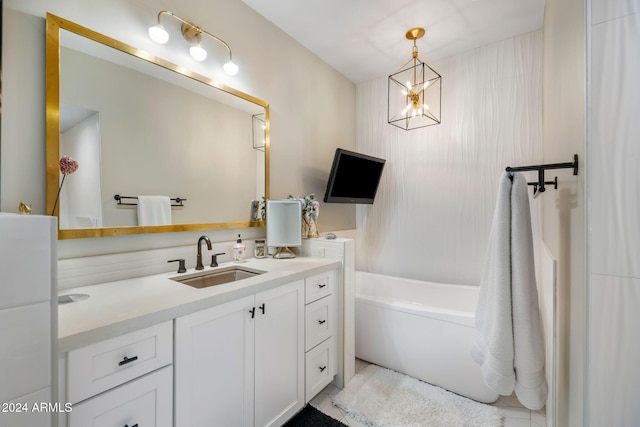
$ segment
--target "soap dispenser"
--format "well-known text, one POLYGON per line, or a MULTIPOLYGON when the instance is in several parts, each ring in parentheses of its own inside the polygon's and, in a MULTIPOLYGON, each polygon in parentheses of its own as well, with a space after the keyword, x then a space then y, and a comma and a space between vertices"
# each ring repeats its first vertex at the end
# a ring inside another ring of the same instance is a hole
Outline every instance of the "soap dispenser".
POLYGON ((236 262, 245 262, 246 258, 246 253, 245 251, 246 247, 242 242, 242 240, 240 234, 238 234, 238 238, 236 243, 233 247, 233 261, 236 262))

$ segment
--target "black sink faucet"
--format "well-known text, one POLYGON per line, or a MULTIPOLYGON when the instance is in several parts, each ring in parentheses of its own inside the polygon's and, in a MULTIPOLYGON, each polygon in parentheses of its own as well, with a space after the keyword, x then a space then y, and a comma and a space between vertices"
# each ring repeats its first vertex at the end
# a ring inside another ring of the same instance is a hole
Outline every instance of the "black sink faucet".
POLYGON ((212 250, 212 245, 210 239, 205 234, 198 239, 197 248, 197 264, 195 268, 197 270, 203 270, 204 268, 202 261, 202 256, 201 245, 202 241, 205 241, 207 245, 208 250, 212 250))

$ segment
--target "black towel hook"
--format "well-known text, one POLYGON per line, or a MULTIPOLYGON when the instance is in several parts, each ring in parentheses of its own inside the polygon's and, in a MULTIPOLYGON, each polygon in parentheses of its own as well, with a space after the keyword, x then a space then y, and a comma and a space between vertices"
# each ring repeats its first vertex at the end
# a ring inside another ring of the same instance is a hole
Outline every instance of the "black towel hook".
POLYGON ((551 169, 564 169, 568 168, 573 169, 573 175, 578 175, 578 154, 574 154, 574 158, 573 162, 537 165, 516 167, 507 167, 506 170, 509 174, 510 179, 513 180, 513 172, 538 170, 538 182, 528 182, 528 185, 533 185, 534 197, 546 191, 545 185, 554 185, 554 188, 557 189, 557 177, 552 181, 545 181, 545 171, 551 169))

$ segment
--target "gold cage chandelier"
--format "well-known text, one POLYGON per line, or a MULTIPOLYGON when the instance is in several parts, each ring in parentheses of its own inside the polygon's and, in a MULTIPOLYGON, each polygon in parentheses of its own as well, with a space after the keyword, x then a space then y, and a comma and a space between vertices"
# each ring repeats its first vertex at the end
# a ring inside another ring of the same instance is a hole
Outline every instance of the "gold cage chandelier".
POLYGON ((413 41, 412 57, 395 73, 390 75, 388 79, 388 123, 405 130, 409 130, 439 124, 441 120, 441 76, 429 66, 418 58, 417 40, 425 35, 424 28, 412 28, 406 34, 406 38, 413 41))

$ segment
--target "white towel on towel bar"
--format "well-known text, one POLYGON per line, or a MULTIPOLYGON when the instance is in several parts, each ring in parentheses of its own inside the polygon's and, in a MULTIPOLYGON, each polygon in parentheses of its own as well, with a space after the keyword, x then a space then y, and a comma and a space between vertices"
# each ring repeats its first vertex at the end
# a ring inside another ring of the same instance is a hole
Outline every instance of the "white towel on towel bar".
POLYGON ((138 217, 138 225, 142 226, 159 225, 168 225, 172 223, 171 214, 171 201, 168 196, 142 195, 138 197, 137 209, 138 217))
POLYGON ((527 180, 519 173, 514 175, 511 196, 511 235, 512 302, 515 358, 514 367, 516 377, 515 392, 518 399, 525 407, 534 410, 542 409, 546 401, 548 390, 544 369, 545 357, 544 339, 542 333, 535 272, 533 242, 527 180))
POLYGON ((480 366, 485 381, 490 388, 501 395, 510 395, 515 387, 513 332, 511 304, 511 264, 510 260, 511 222, 511 195, 512 183, 507 173, 501 177, 499 183, 497 201, 490 234, 475 316, 475 338, 471 353, 474 359, 480 366))
POLYGON ((499 394, 510 395, 514 390, 521 403, 529 409, 536 410, 544 406, 548 392, 544 371, 544 346, 540 322, 534 262, 533 244, 528 196, 527 182, 521 174, 513 174, 513 184, 505 171, 500 180, 497 199, 475 317, 476 333, 471 352, 474 359, 480 366, 486 384, 499 394))

